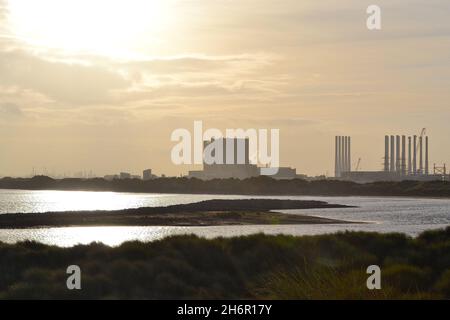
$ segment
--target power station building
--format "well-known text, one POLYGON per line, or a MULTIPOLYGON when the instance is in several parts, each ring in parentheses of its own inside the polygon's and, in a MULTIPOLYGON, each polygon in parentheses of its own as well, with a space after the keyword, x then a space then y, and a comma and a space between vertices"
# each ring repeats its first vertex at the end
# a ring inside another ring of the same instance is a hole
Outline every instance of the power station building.
POLYGON ((188 177, 191 178, 196 178, 204 180, 236 178, 237 179, 245 179, 259 176, 260 172, 258 167, 250 163, 250 158, 249 139, 229 138, 223 138, 209 141, 204 141, 203 147, 204 151, 203 162, 203 171, 190 171, 188 177), (216 147, 211 153, 212 157, 219 161, 214 162, 208 161, 207 157, 208 152, 205 152, 209 146, 216 147), (218 150, 222 150, 222 155, 214 153, 218 150))
MULTIPOLYGON (((203 180, 222 179, 227 179, 231 178, 243 180, 249 178, 261 176, 261 168, 254 164, 251 164, 250 157, 250 142, 248 138, 244 139, 236 138, 222 138, 209 141, 204 141, 203 148, 203 170, 193 171, 189 171, 188 178, 195 178, 203 180), (208 161, 207 156, 211 156, 215 161, 208 161), (223 154, 215 154, 218 150, 223 154), (207 149, 211 146, 213 151, 207 149)), ((276 174, 268 176, 276 180, 287 180, 306 177, 303 175, 298 175, 295 168, 285 167, 279 167, 276 174)))

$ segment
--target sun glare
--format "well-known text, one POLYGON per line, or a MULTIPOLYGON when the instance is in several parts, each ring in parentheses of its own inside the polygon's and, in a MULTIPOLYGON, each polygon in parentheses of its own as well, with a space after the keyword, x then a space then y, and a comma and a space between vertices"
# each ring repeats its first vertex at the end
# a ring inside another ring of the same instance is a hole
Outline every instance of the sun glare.
POLYGON ((127 54, 139 49, 144 44, 155 44, 163 38, 162 33, 168 26, 173 17, 168 0, 41 0, 37 1, 23 0, 9 0, 9 19, 12 30, 16 37, 31 45, 51 49, 56 49, 70 53, 86 53, 108 55, 113 56, 127 54))

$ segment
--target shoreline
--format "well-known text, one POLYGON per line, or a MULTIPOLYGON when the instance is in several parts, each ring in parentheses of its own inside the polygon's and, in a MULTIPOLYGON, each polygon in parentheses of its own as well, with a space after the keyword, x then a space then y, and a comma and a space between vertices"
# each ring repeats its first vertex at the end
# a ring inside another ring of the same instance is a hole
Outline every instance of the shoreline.
POLYGON ((197 179, 191 179, 184 177, 168 177, 149 180, 132 179, 116 180, 106 180, 102 178, 91 178, 87 179, 75 178, 64 178, 56 179, 46 176, 36 176, 31 178, 14 178, 8 177, 0 178, 0 189, 9 190, 28 190, 81 191, 95 191, 157 194, 161 193, 174 194, 198 194, 221 195, 276 196, 356 196, 381 197, 385 196, 404 197, 437 198, 450 198, 450 182, 437 180, 424 181, 414 180, 374 182, 361 183, 339 180, 304 180, 300 179, 286 180, 276 180, 269 177, 256 177, 243 180, 231 179, 220 179, 204 181, 197 179))
POLYGON ((87 211, 5 214, 0 215, 0 229, 20 229, 54 227, 113 226, 170 226, 191 227, 247 225, 282 225, 305 224, 355 224, 361 222, 348 221, 305 215, 280 213, 273 210, 344 208, 351 208, 351 206, 332 204, 321 201, 293 200, 263 199, 246 199, 244 200, 208 200, 194 203, 161 207, 151 207, 110 211, 87 211))
POLYGON ((266 194, 258 193, 232 193, 200 192, 172 192, 168 191, 160 192, 134 191, 97 190, 81 189, 43 189, 9 188, 0 188, 0 191, 23 191, 64 192, 83 192, 106 193, 138 194, 143 195, 197 195, 220 196, 233 196, 240 197, 238 196, 251 197, 312 197, 335 198, 390 198, 413 199, 423 199, 450 200, 450 196, 437 196, 415 195, 378 195, 346 194, 296 194, 294 193, 290 194, 270 193, 266 194))

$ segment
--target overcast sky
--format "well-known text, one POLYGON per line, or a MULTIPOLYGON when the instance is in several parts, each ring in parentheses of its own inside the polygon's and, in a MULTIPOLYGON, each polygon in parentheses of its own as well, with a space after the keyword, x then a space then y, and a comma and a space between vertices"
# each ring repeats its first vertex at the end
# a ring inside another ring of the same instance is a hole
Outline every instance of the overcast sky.
POLYGON ((30 175, 33 170, 72 174, 78 171, 91 170, 100 175, 122 171, 137 173, 150 167, 158 174, 185 174, 190 167, 176 167, 170 161, 170 133, 177 128, 192 128, 194 120, 203 120, 205 127, 226 128, 279 128, 281 140, 281 165, 296 167, 298 172, 313 175, 334 173, 334 135, 349 135, 353 137, 353 166, 360 157, 364 171, 382 169, 385 134, 417 134, 426 126, 430 139, 430 163, 450 162, 450 6, 449 0, 319 0, 163 0, 157 1, 119 0, 113 5, 104 0, 0 0, 0 175, 30 175), (369 31, 366 27, 366 7, 377 3, 382 9, 382 31, 369 31))

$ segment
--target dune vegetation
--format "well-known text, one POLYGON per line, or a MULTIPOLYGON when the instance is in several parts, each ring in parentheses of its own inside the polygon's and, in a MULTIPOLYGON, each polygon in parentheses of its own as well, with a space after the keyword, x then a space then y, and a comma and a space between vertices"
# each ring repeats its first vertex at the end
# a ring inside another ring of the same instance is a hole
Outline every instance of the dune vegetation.
POLYGON ((193 236, 177 236, 150 243, 129 242, 117 247, 110 247, 96 243, 68 248, 49 246, 33 242, 26 242, 15 244, 0 243, 0 299, 24 298, 29 299, 237 299, 245 298, 258 299, 450 299, 450 227, 444 230, 426 232, 415 238, 400 234, 387 234, 348 232, 329 235, 295 237, 283 235, 271 236, 260 234, 250 236, 207 240, 193 236), (367 277, 366 268, 373 264, 381 266, 382 290, 368 290, 366 284, 367 277), (67 290, 66 283, 68 265, 78 265, 81 269, 81 290, 67 290))

